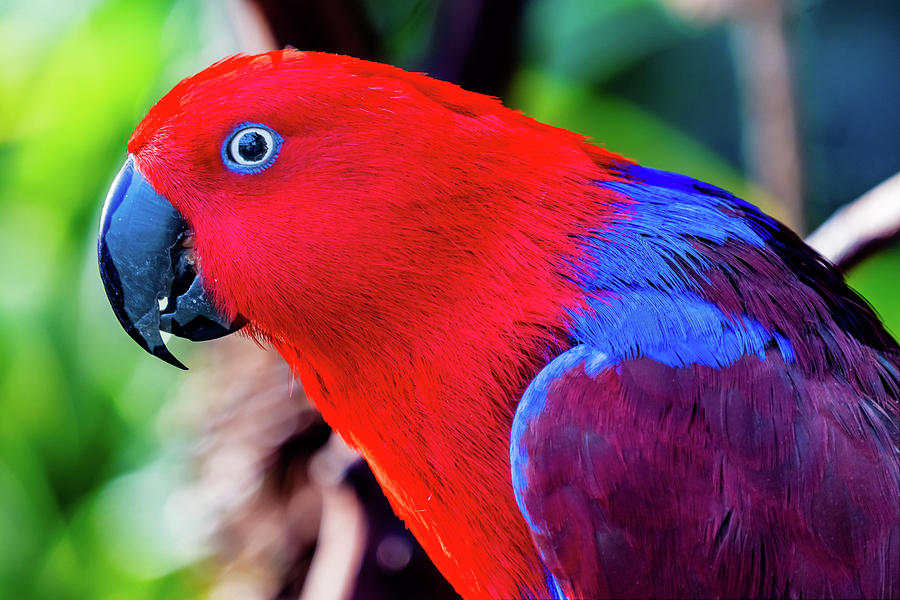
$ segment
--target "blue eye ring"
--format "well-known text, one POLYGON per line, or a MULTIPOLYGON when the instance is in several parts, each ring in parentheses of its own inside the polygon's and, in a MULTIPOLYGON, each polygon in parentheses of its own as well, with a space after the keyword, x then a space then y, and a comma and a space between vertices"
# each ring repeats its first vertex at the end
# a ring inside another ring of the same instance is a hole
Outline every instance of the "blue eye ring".
POLYGON ((242 174, 252 174, 260 172, 272 165, 280 151, 283 139, 277 132, 264 124, 247 122, 239 125, 226 137, 221 149, 222 161, 229 170, 242 174))

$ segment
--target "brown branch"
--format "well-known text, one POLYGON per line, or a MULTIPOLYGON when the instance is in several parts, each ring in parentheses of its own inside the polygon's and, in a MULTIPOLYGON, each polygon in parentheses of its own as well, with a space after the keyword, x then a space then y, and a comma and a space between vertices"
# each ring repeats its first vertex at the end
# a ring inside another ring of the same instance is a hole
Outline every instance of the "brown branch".
POLYGON ((670 9, 687 19, 703 23, 726 20, 731 22, 734 59, 740 82, 744 118, 743 140, 752 178, 780 205, 779 217, 795 230, 802 233, 805 227, 800 152, 797 130, 790 52, 785 29, 785 0, 663 0, 670 9))
POLYGON ((322 492, 322 513, 316 550, 305 579, 300 600, 344 600, 350 597, 354 589, 366 546, 367 530, 366 514, 359 498, 352 488, 342 483, 344 472, 359 456, 333 435, 325 448, 317 454, 310 466, 310 475, 322 492))
POLYGON ((735 58, 742 81, 745 122, 744 135, 751 172, 754 178, 783 208, 782 217, 789 226, 801 233, 806 229, 802 191, 799 142, 797 134, 790 55, 784 27, 784 3, 780 0, 757 0, 745 5, 734 26, 735 58))
POLYGON ((250 54, 266 52, 277 49, 280 45, 268 23, 267 16, 258 4, 244 0, 227 0, 224 5, 232 28, 241 51, 250 54))
POLYGON ((807 238, 806 242, 844 271, 849 269, 885 246, 900 241, 900 173, 897 173, 856 200, 840 209, 807 238))

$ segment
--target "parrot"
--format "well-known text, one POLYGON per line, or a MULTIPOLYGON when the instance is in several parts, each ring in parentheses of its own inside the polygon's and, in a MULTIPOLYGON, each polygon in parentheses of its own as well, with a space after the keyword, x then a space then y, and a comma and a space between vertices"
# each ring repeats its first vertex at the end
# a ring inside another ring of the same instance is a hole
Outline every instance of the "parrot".
POLYGON ((900 348, 870 306, 846 284, 842 274, 779 221, 723 189, 677 173, 646 167, 594 144, 585 136, 539 122, 489 96, 389 65, 329 54, 290 49, 228 57, 179 83, 150 109, 127 142, 126 161, 110 187, 100 219, 98 258, 102 282, 120 326, 146 351, 175 366, 185 367, 168 349, 160 332, 194 340, 213 339, 237 331, 280 352, 327 423, 366 459, 392 506, 447 580, 465 599, 726 598, 900 598, 900 348))

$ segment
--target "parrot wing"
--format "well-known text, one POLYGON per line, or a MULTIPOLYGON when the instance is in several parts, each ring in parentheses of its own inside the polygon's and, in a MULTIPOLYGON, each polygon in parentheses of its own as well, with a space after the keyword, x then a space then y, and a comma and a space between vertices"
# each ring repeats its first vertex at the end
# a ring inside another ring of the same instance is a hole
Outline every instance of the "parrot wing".
POLYGON ((756 590, 757 596, 783 596, 799 590, 814 597, 900 597, 900 509, 897 504, 900 475, 893 419, 877 403, 859 395, 846 381, 820 373, 815 381, 771 348, 764 358, 745 355, 724 368, 693 364, 677 367, 644 357, 614 361, 582 344, 560 355, 540 372, 523 395, 513 424, 511 454, 514 489, 519 506, 550 574, 547 578, 551 598, 630 597, 710 597, 722 590, 756 590))

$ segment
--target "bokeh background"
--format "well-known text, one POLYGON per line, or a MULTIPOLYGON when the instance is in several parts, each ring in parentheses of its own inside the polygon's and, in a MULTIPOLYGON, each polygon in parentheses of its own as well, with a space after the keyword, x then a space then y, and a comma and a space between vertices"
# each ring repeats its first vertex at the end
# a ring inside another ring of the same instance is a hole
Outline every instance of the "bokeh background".
MULTIPOLYGON (((216 365, 231 359, 245 367, 272 359, 237 359, 215 344, 189 346, 173 342, 175 354, 202 372, 193 378, 145 355, 121 330, 107 305, 96 268, 95 233, 104 193, 123 160, 126 140, 147 109, 178 80, 229 54, 291 43, 302 49, 337 50, 424 71, 503 98, 507 104, 543 121, 590 135, 605 146, 654 167, 683 172, 732 190, 809 232, 840 207, 900 170, 900 4, 893 0, 484 0, 229 1, 177 0, 0 0, 0 598, 93 598, 295 597, 310 557, 276 558, 292 540, 267 552, 268 567, 252 560, 235 567, 235 557, 262 535, 261 548, 280 535, 279 511, 268 511, 268 534, 246 528, 223 536, 223 523, 252 493, 258 510, 266 487, 255 471, 294 473, 290 490, 280 489, 280 506, 311 506, 312 525, 302 525, 304 511, 293 509, 294 530, 314 549, 322 497, 298 501, 306 476, 293 467, 310 438, 327 439, 314 420, 282 405, 303 401, 285 372, 274 370, 264 390, 280 409, 257 399, 259 389, 217 377, 216 365), (286 434, 277 427, 286 420, 294 425, 286 434), (263 425, 245 425, 265 413, 263 425)), ((900 332, 900 252, 895 243, 850 270, 850 282, 870 300, 895 334, 900 332)))

